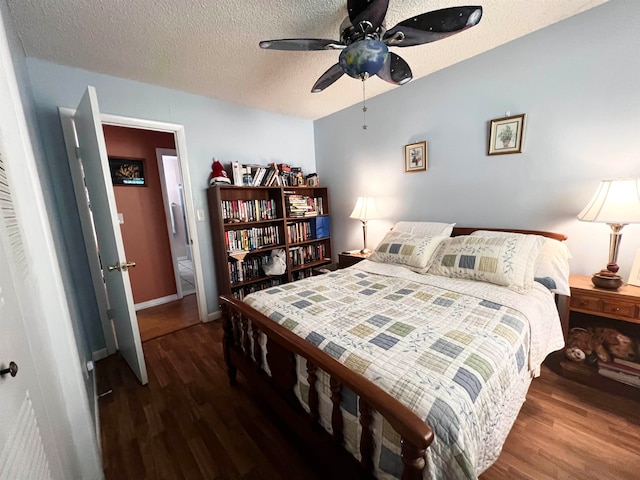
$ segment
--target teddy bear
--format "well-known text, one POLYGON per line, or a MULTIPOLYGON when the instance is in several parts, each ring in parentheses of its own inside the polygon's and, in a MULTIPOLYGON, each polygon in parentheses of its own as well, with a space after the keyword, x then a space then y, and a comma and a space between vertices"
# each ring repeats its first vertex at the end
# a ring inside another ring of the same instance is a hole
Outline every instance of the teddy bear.
POLYGON ((610 362, 613 357, 633 361, 640 357, 637 342, 616 330, 611 328, 590 327, 586 329, 582 328, 572 328, 570 332, 566 343, 565 356, 570 360, 577 362, 581 362, 585 360, 589 362, 594 362, 599 359, 604 362, 610 362))

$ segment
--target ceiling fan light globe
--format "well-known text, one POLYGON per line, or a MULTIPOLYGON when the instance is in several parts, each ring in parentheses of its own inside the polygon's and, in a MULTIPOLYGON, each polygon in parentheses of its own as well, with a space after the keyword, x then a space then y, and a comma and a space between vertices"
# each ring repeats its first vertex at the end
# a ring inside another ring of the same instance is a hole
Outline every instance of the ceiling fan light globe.
POLYGON ((345 73, 353 78, 363 79, 364 74, 371 76, 376 74, 383 66, 387 58, 389 51, 387 45, 380 40, 368 39, 364 39, 353 43, 340 52, 339 65, 345 73))

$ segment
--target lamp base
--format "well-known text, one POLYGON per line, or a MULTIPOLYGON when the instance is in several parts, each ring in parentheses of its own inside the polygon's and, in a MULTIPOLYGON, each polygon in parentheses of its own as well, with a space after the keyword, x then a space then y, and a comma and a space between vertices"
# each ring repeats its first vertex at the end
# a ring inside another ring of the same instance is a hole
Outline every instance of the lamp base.
POLYGON ((592 276, 592 283, 598 288, 613 290, 617 289, 623 285, 622 277, 607 270, 601 270, 600 272, 596 273, 592 276))
POLYGON ((365 248, 361 249, 359 253, 364 254, 369 254, 373 251, 372 250, 368 248, 365 248))

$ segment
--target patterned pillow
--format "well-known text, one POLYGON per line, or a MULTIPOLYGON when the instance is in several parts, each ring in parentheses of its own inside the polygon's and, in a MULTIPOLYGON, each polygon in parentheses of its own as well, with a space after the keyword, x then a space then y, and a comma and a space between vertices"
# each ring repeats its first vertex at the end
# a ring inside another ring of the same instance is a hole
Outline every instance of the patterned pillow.
POLYGON ((534 280, 534 270, 543 242, 541 237, 523 235, 521 236, 489 237, 473 236, 460 236, 443 240, 434 255, 433 261, 428 273, 455 278, 464 278, 482 281, 504 286, 520 293, 528 292, 532 288, 534 280))
POLYGON ((450 237, 456 223, 427 222, 399 221, 395 224, 392 229, 394 231, 411 233, 417 236, 431 236, 436 235, 446 237, 450 237))
MULTIPOLYGON (((567 246, 562 242, 551 238, 541 237, 543 244, 541 251, 534 269, 534 278, 549 278, 553 280, 553 285, 547 287, 553 292, 562 295, 570 296, 569 278, 570 272, 569 260, 572 258, 567 246)), ((518 233, 494 231, 479 230, 471 233, 471 236, 480 236, 489 237, 496 236, 523 235, 518 233)))
POLYGON ((419 273, 425 273, 429 267, 434 252, 440 243, 445 237, 437 236, 417 236, 407 232, 403 232, 389 231, 368 259, 376 262, 403 265, 419 273))

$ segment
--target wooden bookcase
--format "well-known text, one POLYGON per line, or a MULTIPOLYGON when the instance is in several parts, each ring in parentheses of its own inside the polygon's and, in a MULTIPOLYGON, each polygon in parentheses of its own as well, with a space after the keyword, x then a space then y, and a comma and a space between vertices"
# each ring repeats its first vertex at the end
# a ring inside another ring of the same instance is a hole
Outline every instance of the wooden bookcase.
POLYGON ((329 230, 329 203, 327 187, 259 187, 216 185, 208 189, 208 202, 218 294, 232 294, 238 298, 242 298, 253 291, 311 276, 316 267, 331 263, 332 254, 329 230), (277 276, 265 276, 262 266, 275 248, 284 249, 287 263, 285 274, 277 276), (317 215, 305 214, 303 206, 296 209, 296 205, 302 205, 307 198, 312 200, 305 203, 312 204, 317 215))

